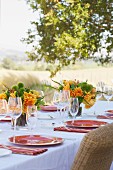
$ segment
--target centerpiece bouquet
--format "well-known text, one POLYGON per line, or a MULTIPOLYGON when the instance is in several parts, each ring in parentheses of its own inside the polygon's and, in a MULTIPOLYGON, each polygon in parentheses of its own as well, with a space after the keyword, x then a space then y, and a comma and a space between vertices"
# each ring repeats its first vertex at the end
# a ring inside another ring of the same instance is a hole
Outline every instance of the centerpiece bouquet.
MULTIPOLYGON (((23 106, 21 118, 19 120, 19 124, 23 124, 23 121, 21 120, 24 116, 25 117, 27 110, 27 106, 29 106, 36 105, 38 110, 41 107, 39 106, 44 104, 43 98, 45 97, 43 96, 41 96, 39 92, 35 90, 29 89, 31 88, 26 88, 22 82, 21 82, 16 85, 14 85, 10 88, 9 88, 5 85, 4 85, 6 89, 7 90, 2 91, 4 92, 0 94, 0 99, 6 99, 8 102, 9 97, 21 97, 22 101, 22 108, 23 106)), ((25 121, 24 122, 25 124, 25 121)))
MULTIPOLYGON (((70 92, 70 97, 77 97, 79 102, 79 107, 81 104, 82 103, 84 104, 86 109, 90 108, 95 104, 96 100, 96 89, 93 85, 88 83, 87 81, 83 82, 79 82, 81 81, 74 79, 76 80, 63 80, 62 83, 60 83, 56 81, 53 80, 53 82, 57 83, 58 87, 57 90, 69 90, 70 92)), ((78 108, 82 109, 80 107, 78 108)))

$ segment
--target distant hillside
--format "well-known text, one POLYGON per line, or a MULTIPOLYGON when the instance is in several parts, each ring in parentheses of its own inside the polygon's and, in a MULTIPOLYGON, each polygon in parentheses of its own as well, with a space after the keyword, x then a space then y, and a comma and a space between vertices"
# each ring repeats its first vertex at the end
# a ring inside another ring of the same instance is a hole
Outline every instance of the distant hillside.
POLYGON ((23 61, 27 59, 28 59, 25 53, 26 52, 16 50, 6 49, 0 49, 0 60, 2 60, 7 57, 9 57, 14 61, 19 61, 23 60, 23 61))

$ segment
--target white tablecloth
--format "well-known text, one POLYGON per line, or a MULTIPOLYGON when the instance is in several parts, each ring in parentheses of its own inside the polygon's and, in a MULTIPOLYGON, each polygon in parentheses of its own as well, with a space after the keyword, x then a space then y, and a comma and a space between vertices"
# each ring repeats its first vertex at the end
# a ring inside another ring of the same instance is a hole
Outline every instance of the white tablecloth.
MULTIPOLYGON (((83 133, 73 133, 57 131, 53 131, 52 122, 54 120, 48 120, 44 119, 46 120, 37 120, 38 124, 37 128, 34 133, 35 134, 41 134, 51 136, 55 136, 65 138, 63 144, 54 146, 44 147, 48 148, 48 151, 39 155, 35 156, 21 155, 17 154, 13 154, 6 156, 0 158, 0 170, 49 170, 70 170, 71 166, 80 143, 82 139, 85 134, 83 133)), ((107 108, 108 110, 108 104, 101 102, 102 103, 98 103, 95 107, 91 108, 91 110, 84 110, 84 114, 82 118, 83 119, 96 119, 96 117, 91 115, 95 112, 96 114, 103 113, 107 108)), ((2 131, 0 134, 0 141, 1 143, 10 144, 8 140, 9 136, 13 136, 13 130, 11 130, 10 123, 0 123, 0 128, 2 131)), ((29 134, 28 130, 18 130, 16 135, 22 135, 29 134)), ((113 109, 113 103, 111 102, 109 106, 110 109, 113 109)), ((109 123, 113 122, 113 120, 104 120, 103 118, 103 121, 108 121, 109 123)), ((113 166, 112 166, 110 170, 113 170, 113 166)), ((49 114, 49 113, 50 112, 46 113, 49 114)), ((56 113, 51 113, 54 114, 56 113)))

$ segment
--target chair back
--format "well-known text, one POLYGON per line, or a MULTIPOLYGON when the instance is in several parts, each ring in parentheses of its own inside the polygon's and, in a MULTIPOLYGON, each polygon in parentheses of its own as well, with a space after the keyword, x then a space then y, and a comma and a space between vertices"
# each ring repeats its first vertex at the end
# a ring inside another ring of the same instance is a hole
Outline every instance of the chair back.
POLYGON ((109 170, 113 159, 113 123, 103 126, 98 128, 92 131, 91 131, 87 134, 86 134, 81 142, 80 146, 76 155, 73 163, 72 168, 71 170, 109 170))

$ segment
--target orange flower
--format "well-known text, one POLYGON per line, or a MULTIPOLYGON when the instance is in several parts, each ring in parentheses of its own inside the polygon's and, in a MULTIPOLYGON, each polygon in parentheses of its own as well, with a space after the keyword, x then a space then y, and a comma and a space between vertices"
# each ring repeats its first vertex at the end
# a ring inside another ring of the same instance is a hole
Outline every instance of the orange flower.
POLYGON ((7 97, 5 93, 1 93, 0 95, 0 99, 7 99, 7 97))
POLYGON ((63 80, 63 85, 61 84, 59 89, 61 89, 63 86, 63 90, 69 90, 70 92, 70 97, 78 97, 79 103, 84 103, 86 108, 89 108, 93 106, 95 102, 96 98, 96 88, 92 86, 94 85, 92 85, 87 83, 87 81, 85 82, 79 82, 79 81, 75 79, 74 81, 72 80, 63 80))
POLYGON ((35 94, 24 92, 24 99, 23 106, 24 108, 23 109, 25 113, 28 105, 30 106, 31 105, 35 105, 36 101, 37 98, 35 94))
POLYGON ((75 96, 80 97, 78 96, 83 96, 83 92, 81 88, 80 87, 76 87, 78 88, 75 88, 74 93, 75 91, 75 96))
POLYGON ((92 97, 90 93, 87 93, 84 97, 85 102, 86 101, 90 101, 92 97))
POLYGON ((91 108, 93 106, 89 105, 86 104, 85 107, 87 109, 91 108))

